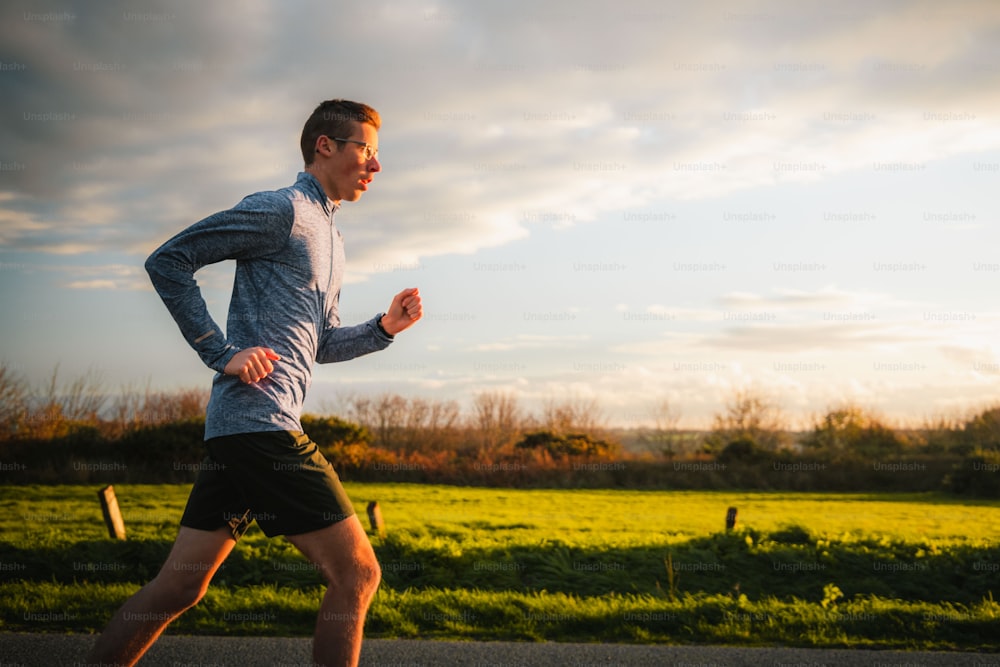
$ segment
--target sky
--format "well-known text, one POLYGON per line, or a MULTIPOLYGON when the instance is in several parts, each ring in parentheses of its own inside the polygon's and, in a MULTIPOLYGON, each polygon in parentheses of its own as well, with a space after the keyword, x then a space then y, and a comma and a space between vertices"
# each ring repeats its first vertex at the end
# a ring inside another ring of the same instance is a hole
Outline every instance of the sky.
MULTIPOLYGON (((372 104, 383 117, 378 146, 383 169, 360 202, 345 203, 336 216, 348 250, 342 322, 368 320, 406 286, 421 289, 425 318, 382 353, 316 369, 306 409, 336 411, 353 395, 397 394, 469 406, 480 391, 511 393, 529 411, 559 401, 594 402, 607 425, 649 426, 665 401, 683 426, 704 427, 739 390, 767 397, 797 426, 842 403, 855 402, 898 424, 966 415, 1000 400, 999 292, 1000 279, 1000 4, 992 1, 706 2, 398 1, 359 3, 305 1, 15 2, 0 11, 0 362, 38 386, 50 378, 96 377, 112 392, 149 384, 156 390, 208 386, 212 375, 187 345, 142 270, 147 255, 177 231, 256 192, 290 185, 302 167, 297 140, 306 117, 322 99, 347 98, 372 104)), ((225 323, 232 263, 209 267, 196 274, 215 320, 225 323)))

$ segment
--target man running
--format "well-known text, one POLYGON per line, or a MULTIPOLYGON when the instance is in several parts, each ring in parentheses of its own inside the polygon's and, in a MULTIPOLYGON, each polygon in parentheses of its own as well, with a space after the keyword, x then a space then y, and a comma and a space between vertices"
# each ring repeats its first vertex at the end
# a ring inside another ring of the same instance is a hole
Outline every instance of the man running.
POLYGON ((343 201, 358 201, 382 167, 377 159, 380 116, 370 106, 345 100, 321 102, 306 122, 299 140, 305 166, 293 186, 250 195, 231 209, 209 216, 168 240, 147 259, 146 267, 154 286, 185 337, 207 366, 216 371, 206 416, 207 457, 187 501, 177 538, 159 574, 120 607, 93 647, 90 663, 134 665, 172 621, 202 598, 214 574, 254 519, 268 537, 283 535, 318 567, 328 585, 315 628, 313 658, 319 665, 357 665, 365 616, 381 575, 373 549, 332 466, 303 432, 299 419, 314 364, 342 361, 386 348, 396 335, 422 318, 421 298, 416 287, 397 293, 386 312, 355 326, 340 326, 338 303, 344 265, 343 242, 333 217, 343 201), (201 266, 236 259, 235 279, 225 333, 212 319, 193 275, 201 266))

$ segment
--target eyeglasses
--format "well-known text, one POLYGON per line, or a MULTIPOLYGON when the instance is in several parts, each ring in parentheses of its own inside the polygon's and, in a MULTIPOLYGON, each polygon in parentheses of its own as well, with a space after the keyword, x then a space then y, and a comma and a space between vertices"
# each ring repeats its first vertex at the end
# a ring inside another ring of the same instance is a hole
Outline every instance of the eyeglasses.
POLYGON ((362 141, 352 139, 327 137, 334 141, 358 144, 364 147, 364 155, 366 160, 370 160, 378 154, 378 149, 367 143, 362 141))

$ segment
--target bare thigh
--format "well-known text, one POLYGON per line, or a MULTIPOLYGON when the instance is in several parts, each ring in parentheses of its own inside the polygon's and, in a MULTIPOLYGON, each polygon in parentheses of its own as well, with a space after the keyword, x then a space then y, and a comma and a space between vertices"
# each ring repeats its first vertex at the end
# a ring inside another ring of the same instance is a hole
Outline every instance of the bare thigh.
POLYGON ((305 555, 308 559, 319 567, 324 577, 331 585, 352 586, 356 585, 358 579, 379 578, 379 568, 373 549, 361 523, 355 514, 346 519, 321 529, 302 534, 285 536, 289 541, 305 555))
POLYGON ((207 531, 181 526, 176 539, 166 560, 156 578, 158 583, 167 585, 179 592, 194 594, 198 597, 204 594, 212 577, 231 552, 236 543, 228 527, 207 531))

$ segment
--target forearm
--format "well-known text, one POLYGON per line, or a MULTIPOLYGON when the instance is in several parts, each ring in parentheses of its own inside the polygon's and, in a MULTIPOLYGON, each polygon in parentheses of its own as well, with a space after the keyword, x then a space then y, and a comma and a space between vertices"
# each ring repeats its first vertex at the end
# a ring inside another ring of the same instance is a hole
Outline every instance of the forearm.
POLYGON ((227 341, 222 330, 210 315, 198 285, 193 276, 191 258, 185 256, 183 251, 163 246, 150 256, 144 265, 155 289, 175 321, 188 344, 196 351, 205 365, 219 373, 239 350, 227 341))
POLYGON ((236 206, 203 219, 168 240, 147 259, 145 267, 156 290, 179 327, 185 339, 208 367, 223 373, 225 366, 239 350, 227 341, 223 332, 210 315, 194 275, 202 267, 226 260, 250 259, 267 254, 283 246, 287 239, 292 225, 292 209, 288 200, 261 192, 244 199, 236 206))
POLYGON ((328 328, 323 333, 317 353, 316 362, 321 363, 330 363, 350 360, 367 354, 385 349, 392 342, 393 338, 384 332, 377 324, 380 314, 368 321, 358 325, 328 328))

